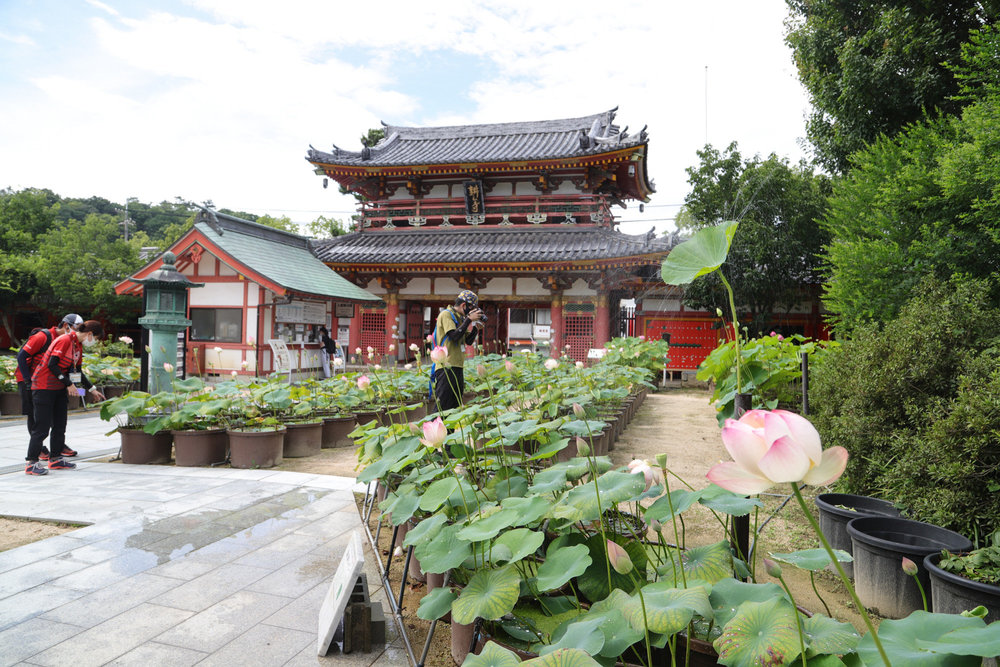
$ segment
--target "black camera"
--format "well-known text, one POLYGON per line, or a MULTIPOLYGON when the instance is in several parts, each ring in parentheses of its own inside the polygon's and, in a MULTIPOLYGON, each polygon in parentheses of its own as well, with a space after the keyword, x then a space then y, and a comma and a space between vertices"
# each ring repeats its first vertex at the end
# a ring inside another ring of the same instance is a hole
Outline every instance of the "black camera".
POLYGON ((480 308, 476 308, 471 312, 477 312, 481 314, 481 316, 478 321, 484 324, 487 322, 487 314, 480 308))

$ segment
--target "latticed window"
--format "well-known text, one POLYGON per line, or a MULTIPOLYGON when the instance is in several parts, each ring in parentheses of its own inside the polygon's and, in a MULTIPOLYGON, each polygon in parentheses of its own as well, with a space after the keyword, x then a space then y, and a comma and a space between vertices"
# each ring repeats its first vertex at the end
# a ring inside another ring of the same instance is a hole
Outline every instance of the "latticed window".
POLYGON ((563 345, 569 345, 569 349, 565 351, 572 359, 579 361, 586 361, 588 350, 594 346, 594 317, 583 315, 564 315, 564 340, 563 345))
POLYGON ((377 355, 385 354, 386 322, 385 311, 379 312, 362 312, 361 317, 361 348, 367 354, 367 348, 372 347, 377 355))

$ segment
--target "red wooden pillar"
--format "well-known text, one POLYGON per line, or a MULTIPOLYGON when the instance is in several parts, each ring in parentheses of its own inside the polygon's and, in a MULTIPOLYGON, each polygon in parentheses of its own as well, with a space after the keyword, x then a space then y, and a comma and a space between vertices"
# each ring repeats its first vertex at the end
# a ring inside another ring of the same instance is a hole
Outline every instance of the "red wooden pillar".
POLYGON ((550 308, 551 325, 550 342, 550 356, 556 358, 560 357, 562 349, 562 343, 564 335, 563 326, 563 300, 561 292, 553 290, 550 308))
POLYGON ((349 348, 348 355, 355 355, 355 350, 361 346, 361 314, 359 305, 354 305, 354 311, 349 323, 349 348))
POLYGON ((399 321, 399 296, 397 292, 387 292, 385 296, 385 300, 387 304, 385 326, 386 330, 385 347, 386 354, 391 358, 397 358, 398 350, 396 349, 399 341, 397 340, 399 321))
POLYGON ((608 299, 607 293, 599 292, 596 296, 596 314, 594 326, 594 348, 603 348, 610 339, 610 317, 608 299))

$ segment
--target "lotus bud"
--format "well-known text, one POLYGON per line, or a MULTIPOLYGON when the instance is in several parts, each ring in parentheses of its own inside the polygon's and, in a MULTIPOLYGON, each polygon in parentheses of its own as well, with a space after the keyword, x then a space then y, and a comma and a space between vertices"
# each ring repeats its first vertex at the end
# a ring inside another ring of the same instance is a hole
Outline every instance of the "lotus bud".
POLYGON ((578 456, 585 457, 590 455, 591 449, 585 440, 581 437, 577 436, 576 439, 576 447, 578 456))
POLYGON ((649 524, 650 529, 657 533, 660 533, 662 529, 662 524, 659 520, 653 519, 649 524))
POLYGON ((357 378, 357 385, 358 389, 362 390, 366 390, 369 386, 371 381, 365 374, 357 378))
POLYGON ((721 309, 717 307, 716 310, 716 315, 720 318, 724 317, 723 316, 723 313, 721 309))
POLYGON ((479 364, 476 369, 478 377, 483 378, 485 378, 487 374, 486 368, 483 364, 479 364))
POLYGON ((370 355, 374 352, 374 348, 371 346, 367 346, 366 350, 369 355, 370 355))
POLYGON ((362 354, 362 350, 361 347, 357 347, 355 350, 355 354, 359 355, 362 354))
POLYGON ((413 366, 409 363, 404 365, 404 370, 411 370, 413 366))
POLYGON ((908 575, 912 576, 916 576, 918 572, 918 568, 914 561, 906 557, 902 557, 902 570, 908 575))
POLYGON ((394 352, 396 348, 395 344, 390 344, 388 347, 388 352, 394 352))
POLYGON ((401 547, 402 546, 396 546, 395 550, 393 552, 393 557, 402 557, 403 555, 403 551, 401 547))
POLYGON ((231 371, 231 375, 234 379, 235 378, 238 376, 238 372, 236 370, 232 370, 234 371, 231 371))
POLYGON ((620 574, 625 575, 631 572, 633 568, 633 564, 627 552, 619 545, 611 540, 606 540, 609 562, 614 570, 620 574))
POLYGON ((438 448, 443 444, 448 434, 447 428, 443 422, 442 418, 438 417, 434 421, 426 422, 422 425, 422 431, 424 436, 420 441, 426 446, 432 448, 438 448))
POLYGON ((504 362, 505 370, 508 372, 513 372, 514 368, 514 364, 509 360, 508 360, 504 362))
POLYGON ((447 349, 441 346, 436 346, 431 350, 430 355, 431 360, 436 364, 444 361, 447 357, 447 349))
POLYGON ((585 417, 585 411, 583 407, 578 403, 574 402, 572 405, 572 409, 573 413, 577 418, 582 419, 585 417))
POLYGON ((782 575, 782 571, 779 565, 774 561, 768 558, 764 558, 763 563, 766 571, 769 576, 780 579, 782 575))
POLYGON ((374 364, 373 368, 376 370, 382 369, 381 368, 380 364, 374 364))
POLYGON ((164 371, 168 373, 173 373, 174 371, 174 367, 172 364, 165 362, 163 366, 164 371))
POLYGON ((576 368, 581 369, 583 368, 585 364, 581 361, 577 361, 575 364, 576 368))
POLYGON ((416 435, 420 435, 422 432, 420 427, 417 423, 413 422, 409 422, 408 427, 411 434, 416 435))

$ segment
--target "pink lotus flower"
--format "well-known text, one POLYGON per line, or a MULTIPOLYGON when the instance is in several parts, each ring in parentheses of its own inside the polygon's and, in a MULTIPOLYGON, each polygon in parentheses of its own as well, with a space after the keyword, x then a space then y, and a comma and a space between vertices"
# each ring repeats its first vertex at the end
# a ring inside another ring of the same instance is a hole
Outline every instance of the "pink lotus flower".
POLYGON ((361 375, 357 380, 357 387, 361 390, 365 390, 370 386, 371 380, 365 375, 361 375))
POLYGON ((554 358, 548 358, 544 363, 544 367, 548 370, 553 370, 559 366, 559 361, 554 358))
POLYGON ((509 360, 506 360, 504 363, 505 370, 508 372, 513 372, 514 368, 514 364, 509 360))
POLYGON ((442 418, 439 417, 434 420, 423 424, 422 429, 424 437, 420 439, 424 445, 430 448, 439 448, 445 440, 448 434, 447 429, 443 422, 442 418))
POLYGON ((575 366, 579 369, 583 368, 585 364, 581 361, 576 361, 575 366))
POLYGON ((362 350, 359 346, 355 349, 355 353, 359 355, 362 354, 362 350))
POLYGON ((649 490, 654 484, 661 485, 664 483, 663 474, 661 469, 651 466, 646 460, 634 459, 627 466, 630 473, 635 474, 641 473, 645 480, 645 490, 649 490))
POLYGON ((732 492, 749 495, 759 494, 777 483, 803 482, 810 485, 819 486, 829 484, 841 476, 846 466, 848 453, 843 447, 832 447, 824 451, 821 446, 819 434, 809 421, 799 415, 783 410, 750 410, 738 420, 727 420, 722 431, 723 442, 734 461, 720 463, 710 468, 707 477, 710 481, 732 492))
POLYGON ((607 550, 609 562, 614 570, 620 574, 625 575, 629 573, 633 568, 633 564, 627 552, 619 544, 607 539, 607 550))
POLYGON ((163 367, 164 371, 168 373, 173 373, 174 371, 174 367, 172 364, 164 362, 163 367))
POLYGON ((127 336, 122 336, 118 338, 119 341, 127 345, 131 345, 133 343, 133 339, 127 336))
POLYGON ((430 355, 431 360, 436 364, 441 362, 446 359, 448 354, 446 348, 440 346, 436 346, 431 350, 430 355))
POLYGON ((428 334, 426 337, 426 342, 430 344, 434 344, 434 339, 432 334, 428 334))
POLYGON ((486 368, 483 364, 479 364, 476 369, 478 377, 485 378, 487 374, 486 368))

